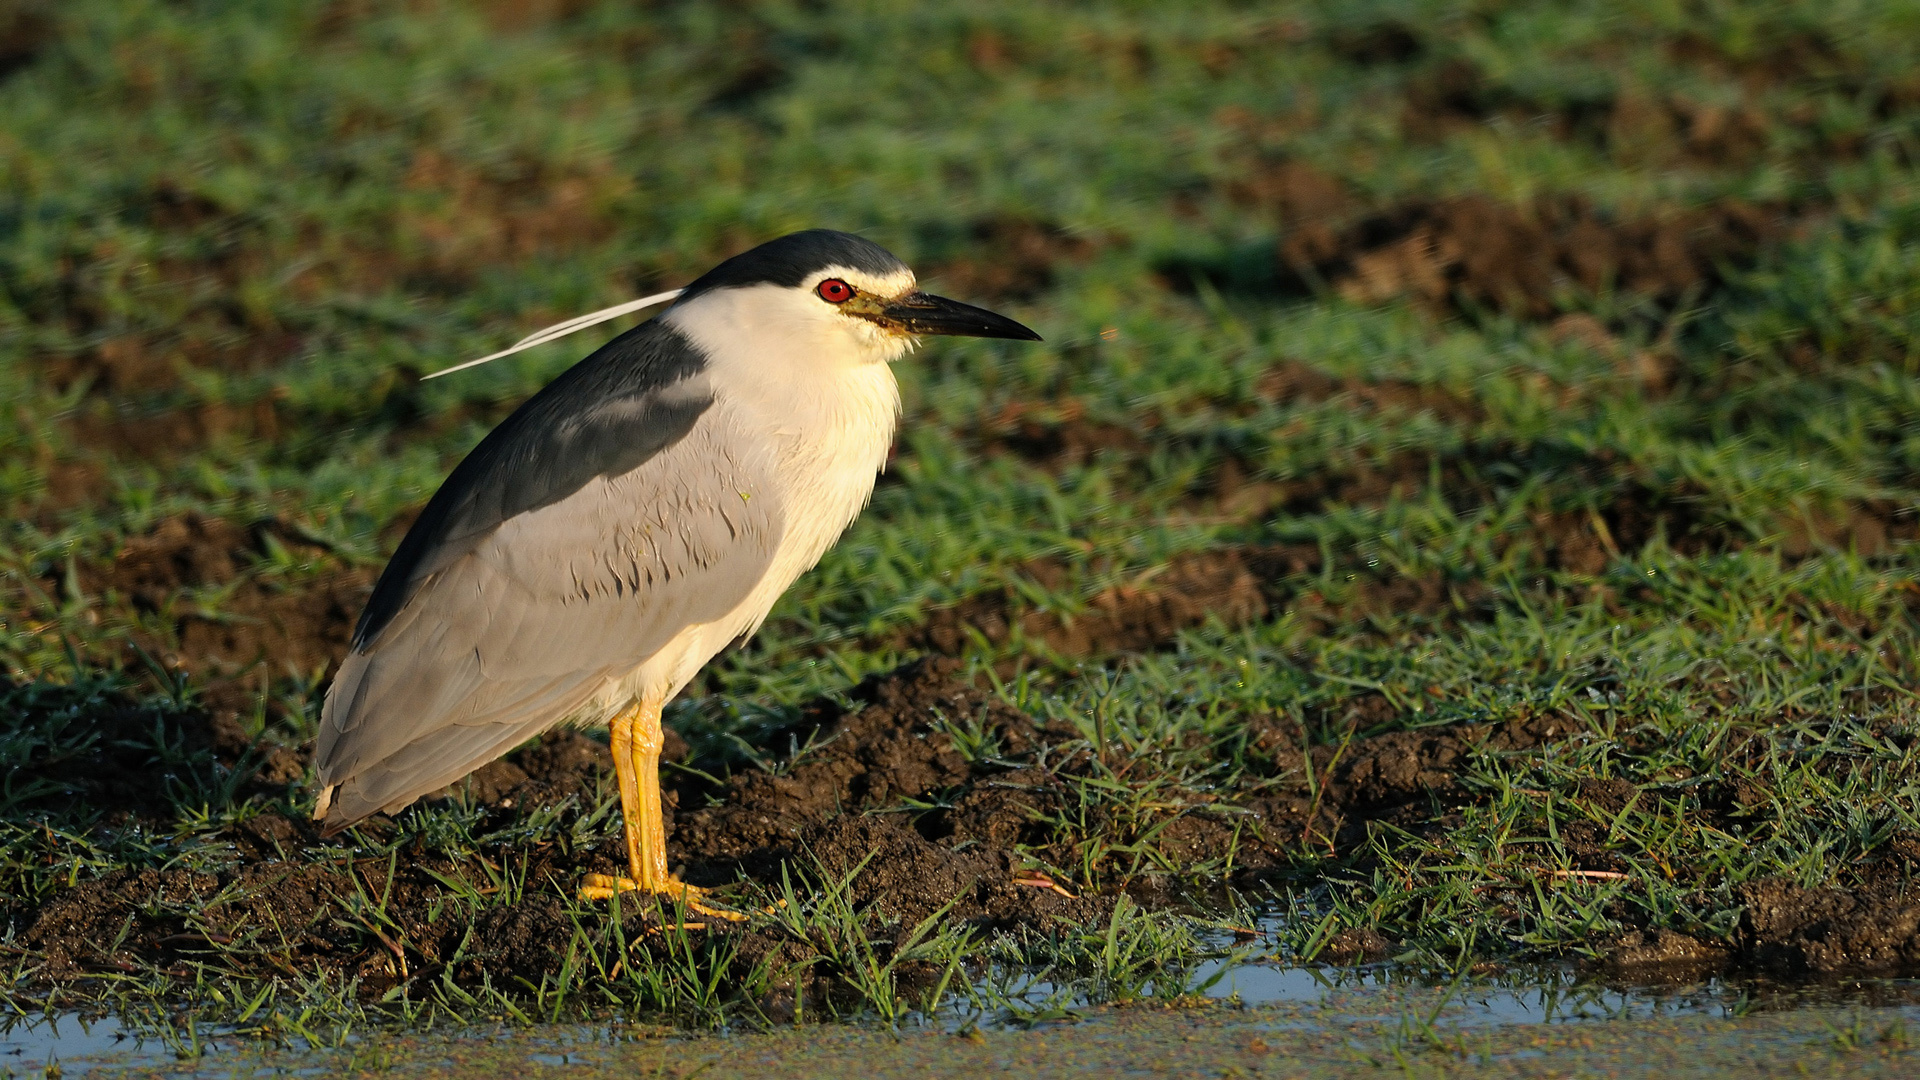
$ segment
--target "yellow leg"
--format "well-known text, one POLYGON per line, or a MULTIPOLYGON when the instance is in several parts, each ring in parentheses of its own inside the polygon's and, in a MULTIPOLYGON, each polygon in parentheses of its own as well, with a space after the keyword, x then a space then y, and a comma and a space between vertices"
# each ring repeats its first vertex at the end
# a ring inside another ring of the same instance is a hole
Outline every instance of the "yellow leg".
POLYGON ((742 914, 702 903, 705 891, 680 882, 668 872, 658 766, 664 736, 660 720, 662 702, 644 698, 614 718, 611 725, 611 746, 621 802, 630 877, 587 874, 578 895, 585 900, 607 899, 617 892, 642 892, 684 902, 689 910, 706 915, 736 921, 746 918, 742 914))

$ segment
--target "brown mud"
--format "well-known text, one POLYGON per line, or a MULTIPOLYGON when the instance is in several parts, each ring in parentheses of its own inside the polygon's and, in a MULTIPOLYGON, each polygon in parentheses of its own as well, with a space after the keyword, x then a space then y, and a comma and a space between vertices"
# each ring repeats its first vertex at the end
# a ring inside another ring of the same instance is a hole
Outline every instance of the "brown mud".
MULTIPOLYGON (((1437 314, 1500 311, 1521 319, 1544 320, 1572 307, 1583 297, 1614 291, 1643 298, 1663 311, 1684 300, 1696 300, 1723 284, 1723 267, 1752 265, 1768 248, 1791 235, 1799 215, 1789 208, 1722 199, 1697 207, 1672 207, 1634 215, 1606 211, 1577 196, 1544 196, 1519 205, 1478 194, 1371 206, 1336 178, 1296 159, 1258 160, 1223 190, 1230 202, 1277 217, 1282 230, 1257 290, 1278 297, 1306 297, 1328 292, 1358 304, 1382 304, 1405 298, 1437 314)), ((1161 266, 1167 285, 1184 290, 1198 277, 1227 290, 1254 287, 1247 270, 1174 259, 1161 266)))
POLYGON ((1478 195, 1403 204, 1339 229, 1309 223, 1289 233, 1280 244, 1281 290, 1308 293, 1321 284, 1354 303, 1383 303, 1403 297, 1434 307, 1504 310, 1519 317, 1537 319, 1551 316, 1571 294, 1616 290, 1645 297, 1665 307, 1719 285, 1721 265, 1750 261, 1782 231, 1783 212, 1726 199, 1702 209, 1672 211, 1656 217, 1616 218, 1577 198, 1542 199, 1521 207, 1478 195))
MULTIPOLYGON (((776 892, 787 878, 851 879, 850 900, 899 935, 929 915, 996 931, 1098 920, 1122 889, 1150 904, 1180 901, 1164 888, 1185 868, 1244 885, 1292 878, 1291 862, 1302 853, 1352 861, 1365 874, 1368 833, 1384 825, 1439 838, 1475 796, 1460 780, 1476 755, 1525 753, 1581 733, 1576 720, 1551 714, 1405 730, 1402 709, 1372 693, 1296 716, 1251 715, 1243 728, 1247 780, 1226 791, 1184 791, 1140 819, 1101 809, 1067 827, 1076 784, 1106 772, 1075 728, 1039 722, 963 677, 953 660, 923 660, 811 705, 781 737, 800 750, 767 770, 743 769, 717 786, 702 778, 720 762, 669 772, 670 860, 689 881, 726 886, 744 877, 776 892), (1073 865, 1087 828, 1118 844, 1150 842, 1163 869, 1140 876, 1118 875, 1097 892, 1035 871, 1041 864, 1073 865), (971 731, 972 758, 953 735, 971 731)), ((321 845, 312 824, 268 811, 222 830, 233 859, 219 870, 121 869, 8 910, 16 941, 53 981, 214 959, 240 975, 356 975, 370 994, 412 979, 538 979, 558 971, 569 949, 605 947, 615 931, 654 949, 658 913, 626 906, 620 926, 573 911, 568 898, 582 873, 616 871, 624 850, 616 836, 578 849, 561 838, 502 846, 457 860, 413 844, 384 858, 321 845), (523 883, 511 904, 461 902, 446 880, 523 883)), ((305 766, 298 750, 266 748, 203 710, 170 710, 105 696, 79 700, 55 688, 7 686, 8 709, 28 725, 90 723, 100 734, 85 752, 32 765, 44 782, 8 813, 124 826, 161 821, 185 788, 213 799, 288 790, 305 766)), ((1705 941, 1652 926, 1615 942, 1608 965, 1642 978, 1680 970, 1741 968, 1819 974, 1906 971, 1920 965, 1920 901, 1903 884, 1912 867, 1884 866, 1864 890, 1807 890, 1768 881, 1741 886, 1747 913, 1730 941, 1705 941)), ((610 792, 606 746, 573 732, 553 733, 440 795, 482 805, 480 834, 554 803, 594 804, 610 792)), ((735 965, 802 958, 808 946, 774 927, 714 923, 700 934, 734 949, 735 965)), ((1575 817, 1560 841, 1585 873, 1618 871, 1604 833, 1575 817)), ((1593 780, 1571 796, 1574 804, 1612 815, 1648 795, 1624 780, 1593 780)), ((1341 963, 1378 959, 1394 946, 1375 930, 1337 934, 1321 959, 1341 963)), ((1702 811, 1723 816, 1757 813, 1768 794, 1750 782, 1702 811)), ((833 991, 831 970, 821 968, 809 993, 833 991)), ((362 830, 375 841, 395 827, 377 818, 362 830)))
MULTIPOLYGON (((952 664, 923 664, 854 689, 849 707, 825 700, 808 709, 800 736, 809 749, 775 773, 744 771, 721 788, 716 805, 671 816, 670 856, 693 882, 730 883, 742 874, 774 889, 790 874, 853 879, 850 900, 888 924, 910 926, 931 915, 998 929, 1092 920, 1111 902, 1033 883, 1029 861, 1006 844, 1028 827, 1027 807, 1005 764, 969 765, 938 726, 942 718, 971 717, 988 726, 1010 755, 1063 739, 954 676, 952 664), (931 815, 865 814, 911 798, 965 792, 931 815)), ((455 978, 538 977, 555 972, 578 932, 564 902, 583 872, 615 872, 624 850, 616 836, 588 850, 551 842, 494 851, 526 885, 523 900, 470 912, 452 903, 440 875, 484 879, 475 868, 415 848, 388 860, 321 848, 312 824, 269 812, 223 830, 236 859, 220 872, 128 868, 57 891, 34 909, 11 912, 21 941, 52 980, 218 955, 243 975, 333 972, 364 977, 374 990, 456 966, 455 978)), ((47 785, 18 810, 105 817, 123 824, 163 820, 190 767, 199 790, 261 791, 272 765, 241 732, 202 711, 143 708, 121 699, 25 701, 12 707, 36 706, 40 718, 99 724, 100 738, 81 754, 30 764, 47 785)), ((568 798, 593 804, 608 794, 610 758, 603 743, 560 731, 482 770, 444 795, 485 805, 485 826, 508 826, 518 814, 568 798)), ((800 946, 764 928, 737 942, 745 963, 800 946)), ((668 802, 684 802, 704 785, 688 772, 668 802)), ((59 698, 50 688, 12 688, 15 694, 59 698)), ((394 827, 378 818, 363 830, 376 838, 394 827)), ((654 917, 629 908, 630 922, 654 917)))
POLYGON ((0 81, 31 65, 55 38, 54 5, 44 0, 22 0, 0 9, 0 81))
POLYGON ((126 539, 111 558, 81 563, 79 581, 83 593, 108 608, 124 607, 146 620, 130 641, 127 661, 135 667, 151 660, 192 677, 203 686, 203 698, 218 711, 233 714, 252 711, 276 680, 313 677, 331 670, 345 655, 355 622, 374 581, 368 568, 348 566, 333 556, 325 544, 286 522, 269 519, 245 525, 191 512, 164 520, 145 534, 126 539), (298 576, 269 576, 259 571, 274 546, 308 558, 308 568, 298 576))
POLYGON ((1055 222, 1001 214, 976 220, 948 245, 936 242, 934 246, 958 248, 958 252, 944 258, 937 256, 920 276, 959 298, 1000 301, 1030 299, 1054 286, 1060 267, 1088 262, 1101 245, 1095 238, 1073 233, 1055 222))

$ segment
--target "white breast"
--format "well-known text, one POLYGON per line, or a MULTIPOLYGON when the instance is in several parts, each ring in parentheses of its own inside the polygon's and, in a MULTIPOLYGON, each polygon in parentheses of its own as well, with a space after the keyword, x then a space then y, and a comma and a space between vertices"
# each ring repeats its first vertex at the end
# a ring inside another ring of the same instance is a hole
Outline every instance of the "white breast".
POLYGON ((900 413, 898 386, 887 363, 905 350, 905 340, 852 336, 834 323, 812 325, 813 304, 800 308, 801 318, 783 332, 767 330, 766 304, 789 304, 788 289, 767 297, 759 287, 703 296, 698 307, 677 309, 664 316, 708 354, 715 401, 708 418, 744 439, 764 440, 772 458, 784 513, 785 531, 768 572, 746 600, 724 618, 690 629, 603 694, 601 705, 609 712, 642 693, 671 698, 710 658, 742 634, 753 631, 796 578, 815 565, 867 504, 893 438, 900 413))

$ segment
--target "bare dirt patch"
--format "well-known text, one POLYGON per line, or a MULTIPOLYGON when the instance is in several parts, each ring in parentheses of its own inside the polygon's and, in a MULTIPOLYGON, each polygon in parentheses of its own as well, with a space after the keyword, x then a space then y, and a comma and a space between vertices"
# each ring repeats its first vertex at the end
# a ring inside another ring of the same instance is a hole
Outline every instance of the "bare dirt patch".
POLYGON ((1920 896, 1915 896, 1904 874, 1884 872, 1859 889, 1805 889, 1783 881, 1758 881, 1739 888, 1745 911, 1738 933, 1739 943, 1752 962, 1764 967, 1822 973, 1910 970, 1920 965, 1920 896))
MULTIPOLYGON (((1659 207, 1632 213, 1608 211, 1577 195, 1548 195, 1517 204, 1479 194, 1383 203, 1368 198, 1346 180, 1302 159, 1246 147, 1228 154, 1232 175, 1215 186, 1229 203, 1272 219, 1280 231, 1271 253, 1239 248, 1206 256, 1182 255, 1162 259, 1158 269, 1167 287, 1185 291, 1201 280, 1224 291, 1289 298, 1333 293, 1355 303, 1377 304, 1405 298, 1435 312, 1501 311, 1526 319, 1548 319, 1581 297, 1611 290, 1641 296, 1664 308, 1719 287, 1724 267, 1749 265, 1770 246, 1792 234, 1804 214, 1793 208, 1722 199, 1695 207, 1659 207)), ((1755 118, 1682 102, 1644 102, 1630 96, 1591 123, 1678 126, 1676 138, 1699 154, 1747 154, 1755 118)), ((1485 109, 1459 104, 1473 95, 1457 86, 1436 95, 1480 119, 1485 109)), ((1235 117, 1229 121, 1257 143, 1257 121, 1235 117)), ((1482 85, 1465 76, 1464 88, 1482 85)))
POLYGON ((1368 217, 1333 234, 1308 230, 1281 240, 1282 289, 1307 293, 1322 285, 1357 303, 1379 303, 1403 297, 1436 307, 1503 310, 1527 318, 1548 318, 1576 290, 1592 293, 1614 288, 1667 304, 1719 284, 1721 265, 1749 260, 1782 231, 1780 212, 1734 201, 1640 218, 1616 218, 1577 198, 1543 199, 1523 208, 1477 195, 1409 203, 1368 217))
POLYGON ((243 526, 221 519, 192 513, 163 521, 146 534, 126 540, 110 561, 83 563, 80 578, 83 591, 110 606, 120 603, 168 628, 164 633, 137 632, 134 640, 149 656, 207 682, 206 701, 225 711, 241 711, 275 679, 323 674, 345 657, 353 626, 374 578, 367 568, 345 566, 297 528, 271 519, 243 526), (259 572, 271 538, 285 548, 313 557, 314 571, 297 577, 272 577, 259 572))
POLYGON ((1100 245, 1096 239, 1072 232, 1056 223, 1017 215, 995 215, 978 219, 966 227, 962 236, 934 242, 936 247, 957 249, 951 256, 937 257, 921 274, 930 283, 936 283, 957 298, 984 300, 1029 299, 1053 287, 1061 266, 1083 264, 1093 257, 1100 245))
POLYGON ((23 0, 0 9, 0 80, 4 80, 32 63, 55 39, 58 28, 53 16, 53 5, 42 0, 23 0))
POLYGON ((1402 710, 1375 692, 1317 711, 1303 719, 1272 715, 1250 717, 1247 738, 1254 759, 1265 764, 1280 783, 1279 790, 1252 802, 1264 821, 1265 839, 1277 845, 1315 844, 1337 853, 1365 844, 1369 821, 1387 821, 1403 827, 1425 827, 1468 798, 1457 777, 1473 753, 1522 751, 1574 735, 1583 727, 1570 718, 1544 714, 1492 724, 1458 724, 1409 730, 1378 730, 1403 720, 1402 710))
MULTIPOLYGON (((1047 824, 1047 814, 1063 806, 1074 778, 1092 776, 1099 768, 1087 751, 1064 752, 1081 737, 1071 726, 1041 724, 963 677, 955 661, 933 657, 866 680, 850 692, 848 705, 818 702, 790 737, 804 750, 773 772, 736 773, 710 806, 677 812, 669 850, 685 863, 689 880, 723 883, 739 872, 765 882, 779 881, 780 868, 810 855, 830 874, 848 872, 866 858, 882 871, 860 887, 873 908, 909 924, 951 901, 953 917, 1003 929, 1047 925, 1054 919, 1084 920, 1106 909, 1112 897, 1078 897, 1034 881, 1022 844, 1058 865, 1066 865, 1073 841, 1047 824), (954 729, 976 731, 996 748, 991 755, 969 761, 951 737, 954 729)), ((1115 837, 1136 829, 1179 864, 1196 866, 1234 856, 1241 870, 1273 866, 1276 852, 1209 816, 1209 798, 1198 795, 1185 806, 1165 805, 1146 822, 1108 822, 1115 837)))
POLYGON ((415 155, 401 184, 412 196, 396 214, 395 228, 403 242, 396 247, 420 253, 407 264, 404 277, 411 288, 435 293, 468 286, 478 267, 597 244, 618 227, 615 211, 632 184, 608 163, 556 164, 526 158, 486 164, 464 161, 436 151, 424 150, 415 155))

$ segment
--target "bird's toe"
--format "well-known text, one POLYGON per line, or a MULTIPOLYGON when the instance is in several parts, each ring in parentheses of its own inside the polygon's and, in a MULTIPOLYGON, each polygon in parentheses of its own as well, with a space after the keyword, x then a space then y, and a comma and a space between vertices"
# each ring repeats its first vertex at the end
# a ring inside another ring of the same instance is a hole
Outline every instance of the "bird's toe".
POLYGON ((689 912, 727 921, 744 921, 748 918, 746 914, 705 902, 708 891, 670 878, 664 885, 650 886, 627 877, 591 873, 585 875, 577 895, 582 901, 598 901, 610 899, 617 894, 636 892, 658 897, 667 902, 682 902, 689 912))

